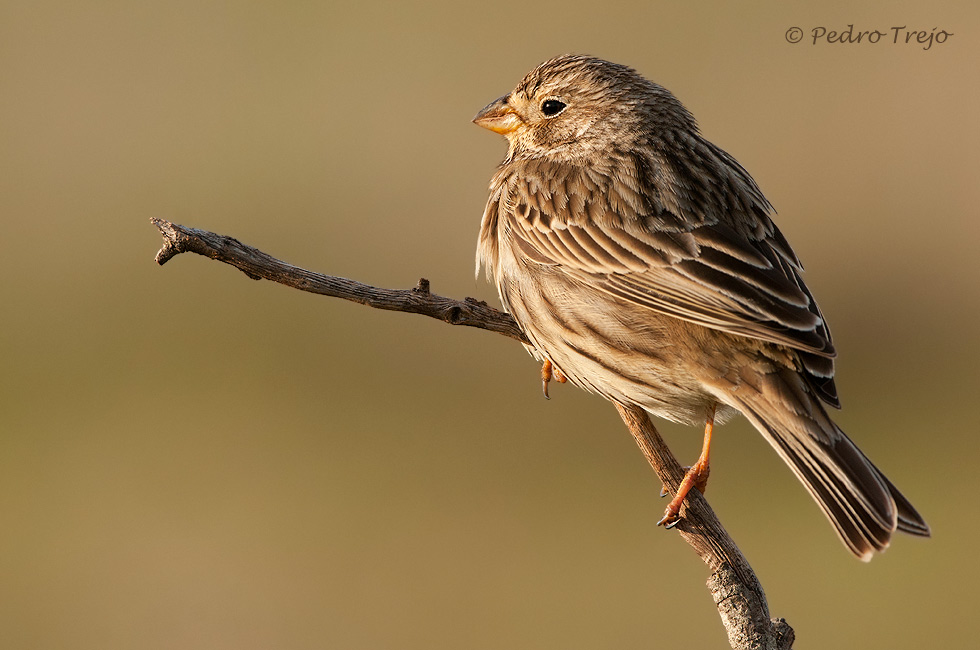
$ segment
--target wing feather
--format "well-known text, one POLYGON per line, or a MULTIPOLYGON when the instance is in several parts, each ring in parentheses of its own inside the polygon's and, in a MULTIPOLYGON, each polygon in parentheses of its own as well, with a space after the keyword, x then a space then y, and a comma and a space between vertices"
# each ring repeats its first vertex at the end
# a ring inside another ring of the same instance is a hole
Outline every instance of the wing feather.
MULTIPOLYGON (((515 239, 519 249, 532 263, 561 266, 563 270, 592 287, 644 307, 716 329, 787 346, 816 357, 831 358, 835 355, 828 328, 801 278, 799 263, 773 225, 773 235, 755 240, 720 221, 712 223, 702 218, 686 231, 654 230, 647 222, 685 223, 674 215, 658 215, 657 219, 629 218, 615 212, 612 204, 637 198, 617 196, 617 201, 578 199, 585 185, 600 187, 591 176, 588 183, 576 182, 573 197, 564 204, 582 207, 575 221, 548 212, 556 203, 554 194, 540 184, 515 183, 508 188, 519 209, 505 210, 506 227, 515 239)), ((829 363, 814 362, 824 376, 829 363)))

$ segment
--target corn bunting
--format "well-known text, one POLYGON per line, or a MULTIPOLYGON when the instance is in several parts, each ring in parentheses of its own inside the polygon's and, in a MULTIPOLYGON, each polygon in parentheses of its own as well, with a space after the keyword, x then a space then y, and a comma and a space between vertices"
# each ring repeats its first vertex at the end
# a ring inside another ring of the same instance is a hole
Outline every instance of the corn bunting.
POLYGON ((655 416, 686 424, 706 424, 704 449, 660 523, 673 525, 689 486, 705 487, 712 427, 741 412, 774 447, 830 519, 845 545, 863 561, 887 547, 895 530, 928 537, 930 528, 912 506, 829 417, 824 404, 840 408, 834 380, 835 351, 828 326, 802 278, 800 261, 770 217, 773 209, 749 174, 730 155, 702 137, 692 115, 671 93, 625 66, 585 56, 564 55, 546 62, 531 71, 513 91, 480 110, 473 122, 507 137, 510 150, 493 178, 479 236, 478 255, 501 298, 530 341, 529 351, 543 364, 542 379, 566 380, 617 403, 639 406, 655 416))

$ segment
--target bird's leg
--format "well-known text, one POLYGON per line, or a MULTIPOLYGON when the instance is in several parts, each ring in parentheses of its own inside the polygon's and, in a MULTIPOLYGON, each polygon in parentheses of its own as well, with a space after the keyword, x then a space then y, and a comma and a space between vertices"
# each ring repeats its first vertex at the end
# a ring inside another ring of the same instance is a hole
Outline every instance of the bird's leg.
POLYGON ((550 399, 548 388, 549 383, 553 378, 560 383, 565 383, 567 380, 565 376, 555 367, 549 359, 545 359, 541 371, 543 394, 546 399, 550 399))
POLYGON ((688 468, 675 496, 668 505, 664 515, 657 525, 663 525, 667 528, 673 528, 680 520, 679 513, 681 505, 692 487, 696 487, 704 495, 710 470, 709 461, 709 455, 716 405, 712 404, 708 409, 707 414, 702 452, 695 464, 688 468))

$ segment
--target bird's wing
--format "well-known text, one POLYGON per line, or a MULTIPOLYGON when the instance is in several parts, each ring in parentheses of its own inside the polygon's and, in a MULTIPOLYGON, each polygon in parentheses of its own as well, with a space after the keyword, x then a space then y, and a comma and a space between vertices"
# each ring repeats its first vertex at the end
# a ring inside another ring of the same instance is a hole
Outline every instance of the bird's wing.
POLYGON ((817 376, 832 377, 834 351, 830 333, 800 275, 799 263, 774 225, 772 235, 753 241, 721 221, 676 228, 683 221, 667 214, 673 230, 658 229, 655 222, 664 222, 663 214, 651 219, 617 214, 612 201, 604 200, 580 206, 588 218, 562 219, 555 216, 554 196, 542 197, 527 183, 516 183, 509 187, 506 198, 499 206, 498 218, 528 262, 557 266, 586 285, 640 306, 714 329, 791 347, 804 353, 816 367, 811 369, 817 376))

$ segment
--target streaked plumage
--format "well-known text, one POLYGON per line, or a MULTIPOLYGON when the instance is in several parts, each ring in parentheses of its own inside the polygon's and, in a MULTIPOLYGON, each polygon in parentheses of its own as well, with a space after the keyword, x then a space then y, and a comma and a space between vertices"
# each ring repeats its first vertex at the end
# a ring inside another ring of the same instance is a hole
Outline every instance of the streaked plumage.
POLYGON ((548 360, 573 383, 614 401, 641 406, 654 415, 686 424, 703 424, 707 410, 716 405, 718 421, 741 411, 786 461, 821 506, 851 551, 865 560, 886 547, 895 529, 926 536, 930 529, 912 507, 829 418, 821 402, 840 407, 833 377, 835 351, 827 324, 802 278, 800 261, 770 218, 772 208, 750 176, 732 157, 702 137, 691 114, 669 92, 627 67, 584 56, 562 56, 538 66, 508 95, 487 106, 474 121, 509 137, 510 151, 491 181, 491 192, 481 227, 478 252, 506 307, 525 331, 539 360, 548 360))

